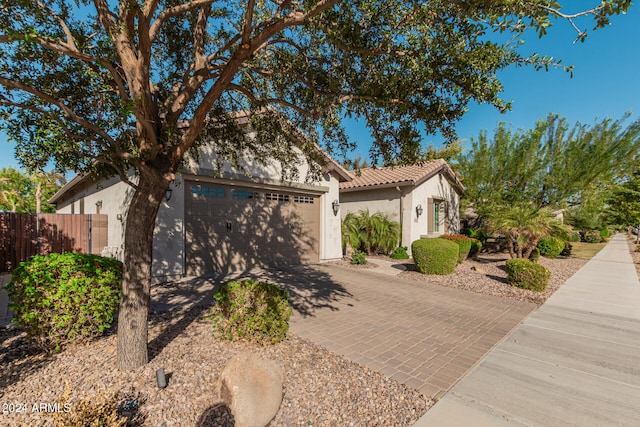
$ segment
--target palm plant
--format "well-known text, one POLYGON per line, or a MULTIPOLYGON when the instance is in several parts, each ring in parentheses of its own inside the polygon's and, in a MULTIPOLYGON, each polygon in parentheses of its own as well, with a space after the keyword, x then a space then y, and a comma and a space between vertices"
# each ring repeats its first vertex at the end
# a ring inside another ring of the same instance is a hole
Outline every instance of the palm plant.
POLYGON ((512 258, 528 258, 537 246, 541 238, 550 235, 564 234, 566 230, 548 208, 538 208, 531 204, 498 205, 488 216, 485 225, 488 231, 506 236, 509 253, 512 258))
POLYGON ((342 232, 345 237, 352 248, 363 251, 370 255, 377 252, 390 253, 398 244, 400 233, 400 226, 398 222, 392 220, 386 215, 380 212, 376 212, 372 216, 367 209, 360 211, 356 214, 352 212, 348 213, 343 220, 342 227, 342 232))

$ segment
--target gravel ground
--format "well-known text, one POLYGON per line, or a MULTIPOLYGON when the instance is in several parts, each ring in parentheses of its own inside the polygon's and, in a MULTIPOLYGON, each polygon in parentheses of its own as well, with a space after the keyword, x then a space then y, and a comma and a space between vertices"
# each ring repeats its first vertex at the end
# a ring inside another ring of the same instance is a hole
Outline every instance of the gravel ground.
MULTIPOLYGON (((179 334, 163 334, 168 338, 149 350, 156 355, 146 367, 127 373, 118 372, 115 366, 115 336, 107 336, 87 346, 75 346, 57 354, 48 356, 29 346, 24 335, 18 331, 0 330, 0 364, 2 371, 0 382, 0 401, 5 413, 0 412, 0 426, 35 426, 54 425, 50 414, 35 412, 32 404, 57 403, 67 390, 70 394, 71 415, 80 399, 90 398, 94 400, 105 392, 117 392, 127 394, 120 403, 139 408, 137 416, 145 418, 144 426, 206 426, 225 425, 220 421, 229 417, 223 408, 218 408, 215 383, 226 362, 238 352, 251 351, 276 361, 285 371, 284 397, 280 411, 269 426, 410 426, 434 403, 431 399, 378 373, 349 361, 292 334, 283 342, 270 347, 259 347, 245 343, 233 343, 215 340, 211 335, 210 322, 198 317, 169 312, 152 316, 150 334, 151 339, 161 333, 161 326, 180 325, 179 334), (161 391, 156 387, 155 370, 161 366, 169 376, 169 386, 161 391), (27 408, 26 413, 15 413, 17 403, 19 408, 27 408)), ((58 414, 63 419, 70 414, 58 414)))
MULTIPOLYGON (((431 399, 374 371, 351 362, 293 334, 277 345, 266 347, 215 340, 210 333, 211 324, 202 318, 202 307, 189 311, 171 311, 152 315, 150 319, 150 353, 153 358, 147 366, 131 372, 119 372, 115 367, 115 336, 107 336, 87 346, 73 346, 58 354, 48 355, 31 346, 21 331, 0 329, 0 365, 3 369, 0 379, 0 426, 35 426, 54 425, 50 413, 37 412, 33 405, 56 404, 68 392, 71 414, 57 414, 62 419, 72 415, 78 401, 89 398, 93 400, 106 392, 119 393, 121 404, 131 408, 128 413, 149 426, 222 426, 229 415, 225 408, 218 405, 215 383, 226 362, 239 352, 251 351, 276 361, 285 371, 284 398, 280 410, 269 426, 410 426, 434 404, 431 399), (169 386, 161 391, 156 387, 155 370, 162 367, 169 376, 169 386), (24 409, 26 404, 26 412, 16 413, 17 408, 24 409)), ((477 260, 468 260, 458 266, 452 275, 444 276, 423 275, 414 271, 401 272, 401 276, 405 278, 541 304, 587 261, 573 258, 541 259, 540 263, 552 270, 552 279, 547 291, 540 293, 519 289, 506 284, 504 265, 508 255, 500 254, 483 255, 477 260)), ((375 262, 360 266, 343 263, 354 268, 376 268, 375 262)), ((632 253, 636 262, 640 262, 640 253, 632 253)))
POLYGON ((467 290, 473 292, 509 298, 521 301, 527 301, 539 304, 544 303, 558 288, 588 261, 584 259, 560 257, 553 259, 541 257, 539 263, 549 269, 552 273, 550 282, 545 292, 536 292, 515 287, 506 283, 505 261, 509 259, 509 255, 504 253, 488 254, 483 253, 475 260, 469 259, 458 265, 452 274, 444 276, 434 275, 427 275, 416 272, 413 263, 409 261, 404 262, 408 270, 400 273, 400 277, 418 281, 432 283, 444 286, 467 290))
POLYGON ((630 236, 627 241, 629 246, 629 249, 640 281, 640 252, 635 251, 640 247, 640 245, 635 244, 636 240, 636 236, 630 236))

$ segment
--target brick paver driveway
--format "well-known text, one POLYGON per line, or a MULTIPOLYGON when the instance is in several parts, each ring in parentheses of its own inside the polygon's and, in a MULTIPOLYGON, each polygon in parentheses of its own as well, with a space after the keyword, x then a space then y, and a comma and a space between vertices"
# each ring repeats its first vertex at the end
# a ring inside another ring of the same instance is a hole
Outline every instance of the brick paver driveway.
POLYGON ((478 294, 471 292, 382 275, 371 270, 350 268, 324 264, 311 267, 303 267, 267 272, 268 279, 284 284, 290 292, 294 310, 290 325, 291 331, 353 361, 371 368, 422 392, 427 396, 438 397, 448 390, 494 346, 536 308, 534 304, 478 294))

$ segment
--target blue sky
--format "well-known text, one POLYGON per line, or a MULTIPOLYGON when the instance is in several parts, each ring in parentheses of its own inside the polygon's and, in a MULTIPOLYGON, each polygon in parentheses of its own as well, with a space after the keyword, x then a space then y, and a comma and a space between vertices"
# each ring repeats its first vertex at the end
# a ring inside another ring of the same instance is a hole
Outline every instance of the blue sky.
MULTIPOLYGON (((567 118, 570 123, 580 122, 590 124, 596 119, 610 118, 618 119, 631 110, 633 119, 640 118, 640 6, 634 4, 626 15, 614 16, 610 26, 593 32, 591 21, 581 21, 579 27, 590 30, 585 43, 574 43, 576 34, 567 22, 557 21, 546 37, 539 39, 534 35, 526 40, 523 52, 530 53, 536 52, 562 60, 563 65, 575 65, 573 78, 561 68, 535 72, 532 68, 512 67, 502 72, 499 76, 504 86, 503 99, 513 101, 512 111, 501 115, 495 108, 484 105, 469 105, 469 111, 457 125, 458 137, 467 142, 471 136, 477 136, 482 129, 492 132, 500 121, 507 122, 515 128, 531 128, 535 122, 553 112, 567 118)), ((362 123, 351 121, 347 123, 349 135, 359 145, 352 155, 367 158, 371 139, 367 130, 362 123)), ((0 133, 0 167, 19 166, 14 156, 13 146, 0 133)), ((441 146, 441 138, 434 136, 426 136, 425 145, 441 146)))

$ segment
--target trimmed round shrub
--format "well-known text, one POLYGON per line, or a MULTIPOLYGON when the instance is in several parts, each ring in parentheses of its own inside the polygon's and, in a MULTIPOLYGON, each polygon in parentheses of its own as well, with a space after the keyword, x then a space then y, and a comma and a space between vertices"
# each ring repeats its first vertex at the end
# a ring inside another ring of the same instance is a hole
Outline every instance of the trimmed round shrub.
POLYGON ((540 239, 540 240, 537 246, 541 256, 552 258, 559 256, 565 247, 565 242, 561 239, 557 237, 553 236, 547 236, 540 239))
POLYGON ((551 275, 550 271, 545 267, 539 264, 537 264, 527 259, 518 258, 507 260, 505 268, 508 275, 507 282, 513 286, 538 292, 542 292, 547 288, 551 275))
POLYGON ((408 259, 410 258, 407 252, 408 247, 401 246, 397 248, 396 248, 390 256, 393 259, 408 259))
POLYGON ((541 255, 540 256, 540 252, 538 248, 534 248, 528 258, 531 261, 535 263, 537 263, 541 255))
POLYGON ((600 232, 596 230, 592 230, 590 231, 586 231, 583 238, 584 242, 589 243, 601 243, 602 239, 600 235, 600 232))
POLYGON ((440 238, 452 241, 456 243, 459 247, 458 263, 464 262, 469 255, 471 249, 472 243, 472 239, 462 234, 456 235, 444 235, 440 236, 440 238))
POLYGON ((599 233, 602 240, 605 241, 610 237, 610 230, 608 229, 603 229, 602 231, 601 229, 599 233))
POLYGON ((459 248, 458 244, 446 239, 432 238, 426 238, 414 241, 411 246, 413 256, 417 271, 426 274, 432 274, 445 275, 453 273, 458 262, 459 248))
POLYGON ((74 253, 66 253, 43 256, 34 256, 31 260, 21 263, 12 273, 12 280, 7 286, 11 302, 10 307, 19 326, 41 347, 47 350, 59 350, 71 343, 87 342, 103 334, 113 324, 121 295, 122 263, 114 259, 95 255, 74 253))
POLYGON ((358 250, 354 250, 351 256, 351 264, 356 265, 365 265, 367 264, 366 253, 358 250))
POLYGON ((471 247, 469 253, 469 257, 471 257, 475 259, 481 251, 483 246, 481 241, 477 239, 473 238, 471 240, 471 247))
POLYGON ((275 343, 285 340, 289 325, 289 321, 292 311, 288 301, 289 295, 287 291, 272 284, 250 280, 224 282, 214 297, 216 302, 211 312, 210 318, 213 322, 213 335, 219 338, 235 341, 240 340, 246 340, 263 345, 275 343))

